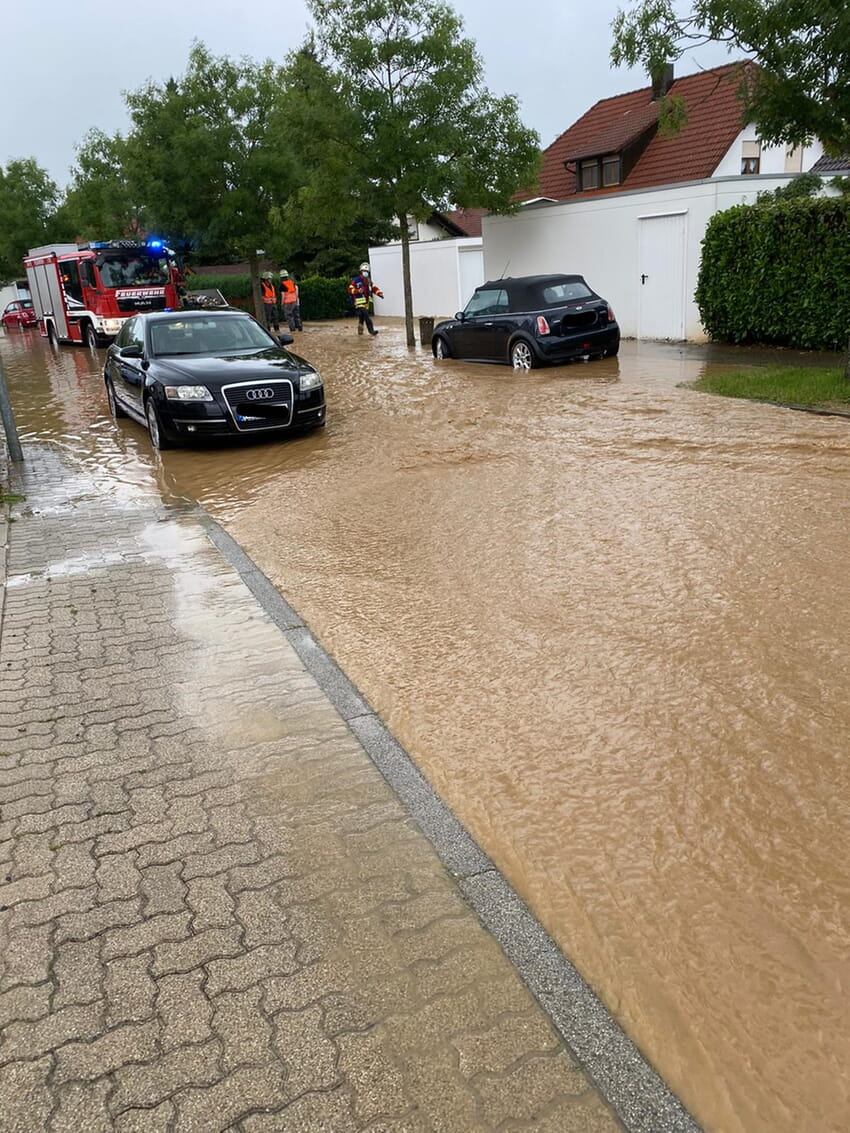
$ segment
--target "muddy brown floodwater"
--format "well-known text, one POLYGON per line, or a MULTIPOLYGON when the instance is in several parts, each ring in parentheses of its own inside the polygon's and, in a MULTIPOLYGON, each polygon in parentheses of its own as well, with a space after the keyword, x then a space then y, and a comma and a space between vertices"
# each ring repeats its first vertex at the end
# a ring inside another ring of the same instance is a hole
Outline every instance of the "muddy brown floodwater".
POLYGON ((850 1039, 848 893, 850 530, 850 423, 701 395, 676 386, 741 358, 741 352, 625 344, 619 359, 517 375, 506 368, 435 362, 421 349, 409 356, 397 324, 374 340, 357 338, 350 324, 309 326, 296 346, 325 376, 331 414, 326 432, 287 442, 153 455, 141 427, 109 421, 99 379, 101 360, 79 349, 48 350, 29 332, 0 339, 23 439, 46 438, 72 451, 103 476, 104 490, 198 499, 241 542, 320 637, 685 1104, 708 1129, 760 1133, 846 1130, 850 1125, 850 1039))

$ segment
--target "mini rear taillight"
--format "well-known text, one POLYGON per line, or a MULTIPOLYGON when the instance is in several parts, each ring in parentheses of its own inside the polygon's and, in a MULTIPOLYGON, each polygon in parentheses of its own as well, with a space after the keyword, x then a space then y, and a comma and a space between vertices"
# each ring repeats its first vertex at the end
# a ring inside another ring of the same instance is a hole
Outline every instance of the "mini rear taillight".
POLYGON ((540 335, 548 335, 550 332, 550 328, 546 318, 542 316, 537 316, 537 330, 540 335))
POLYGON ((607 318, 608 322, 615 322, 615 314, 612 307, 608 304, 607 311, 607 318))

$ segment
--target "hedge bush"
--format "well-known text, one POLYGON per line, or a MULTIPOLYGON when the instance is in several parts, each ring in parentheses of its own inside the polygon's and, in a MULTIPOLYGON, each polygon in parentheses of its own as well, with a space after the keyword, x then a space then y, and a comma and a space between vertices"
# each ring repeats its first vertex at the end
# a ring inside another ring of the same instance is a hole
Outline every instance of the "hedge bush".
MULTIPOLYGON (((348 307, 347 278, 327 278, 315 276, 298 281, 302 320, 323 320, 345 317, 348 307)), ((217 287, 230 304, 249 311, 253 310, 250 275, 246 274, 240 275, 199 275, 188 276, 187 287, 191 291, 217 287)), ((277 275, 274 282, 279 286, 277 275)))
POLYGON ((703 238, 701 263, 695 297, 706 332, 714 339, 739 343, 760 343, 819 349, 846 348, 850 325, 850 200, 843 198, 816 198, 734 207, 714 215, 703 238))

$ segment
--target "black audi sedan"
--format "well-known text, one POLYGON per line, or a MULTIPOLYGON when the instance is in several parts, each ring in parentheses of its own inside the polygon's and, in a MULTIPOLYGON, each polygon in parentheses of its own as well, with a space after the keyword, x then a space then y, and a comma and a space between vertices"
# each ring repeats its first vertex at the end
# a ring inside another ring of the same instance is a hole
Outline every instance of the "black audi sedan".
POLYGON ((220 310, 184 310, 141 314, 127 320, 107 352, 104 377, 110 410, 114 418, 128 416, 147 426, 154 447, 162 450, 182 441, 212 437, 276 434, 319 427, 325 424, 326 408, 322 378, 311 364, 284 348, 294 341, 288 334, 275 338, 246 313, 232 308, 220 310))
POLYGON ((599 358, 616 355, 619 349, 620 333, 611 305, 591 289, 581 275, 539 275, 503 279, 487 282, 478 287, 462 312, 435 327, 432 339, 434 357, 509 363, 517 370, 526 370, 548 363, 562 362, 581 357, 599 358))

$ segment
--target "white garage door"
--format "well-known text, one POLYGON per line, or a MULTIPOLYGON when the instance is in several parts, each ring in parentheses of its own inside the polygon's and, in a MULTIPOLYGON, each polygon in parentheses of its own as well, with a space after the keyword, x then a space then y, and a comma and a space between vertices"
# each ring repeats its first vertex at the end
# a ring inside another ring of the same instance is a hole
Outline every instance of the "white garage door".
POLYGON ((665 339, 678 341, 684 339, 685 281, 685 242, 687 218, 686 212, 639 217, 639 320, 638 337, 642 339, 665 339))

